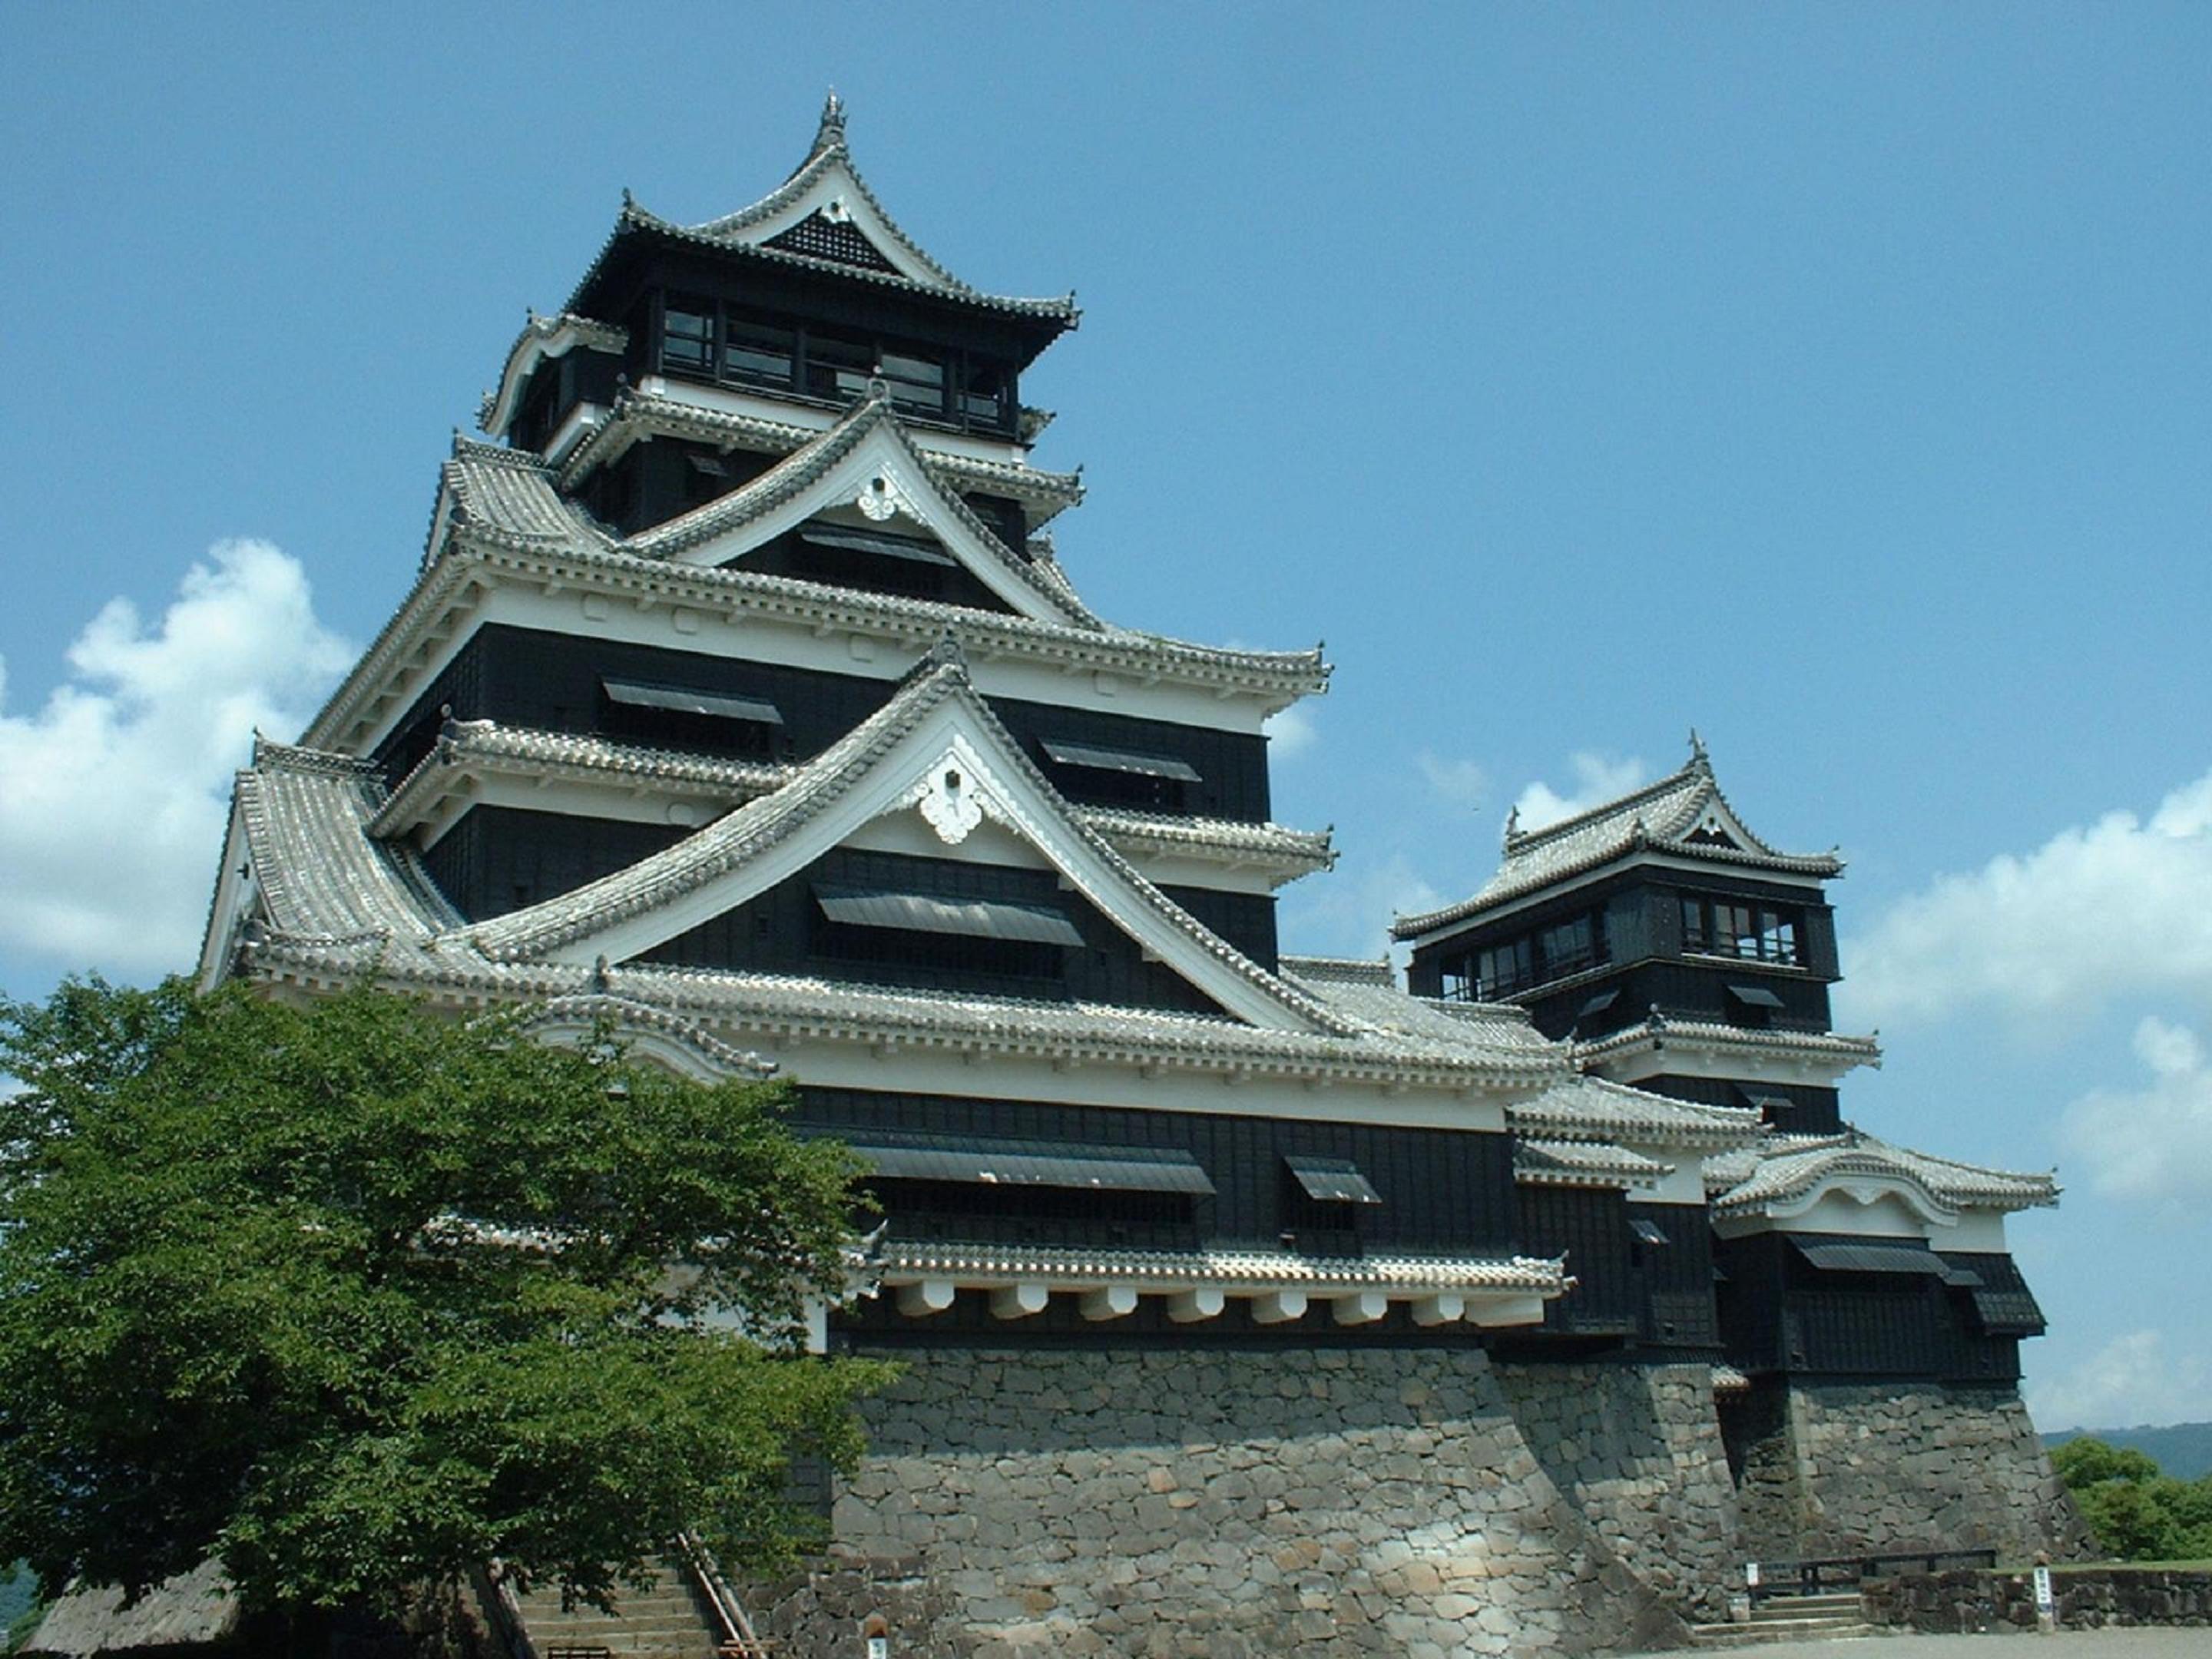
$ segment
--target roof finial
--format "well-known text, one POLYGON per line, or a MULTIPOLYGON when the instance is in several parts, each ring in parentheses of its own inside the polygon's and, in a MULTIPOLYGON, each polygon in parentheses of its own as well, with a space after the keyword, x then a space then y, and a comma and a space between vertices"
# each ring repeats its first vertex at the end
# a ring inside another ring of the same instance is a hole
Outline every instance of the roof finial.
POLYGON ((1692 764, 1709 764, 1709 757, 1706 747, 1698 730, 1693 726, 1689 731, 1689 741, 1692 764))
POLYGON ((814 145, 817 153, 830 148, 843 145, 845 131, 845 111, 842 100, 832 87, 827 94, 814 145))
POLYGON ((1519 827, 1519 809, 1517 801, 1510 810, 1504 826, 1504 844, 1509 848, 1520 838, 1522 832, 1519 827))
POLYGON ((957 665, 964 670, 967 665, 963 649, 952 629, 949 626, 933 646, 926 661, 932 668, 947 665, 957 665))

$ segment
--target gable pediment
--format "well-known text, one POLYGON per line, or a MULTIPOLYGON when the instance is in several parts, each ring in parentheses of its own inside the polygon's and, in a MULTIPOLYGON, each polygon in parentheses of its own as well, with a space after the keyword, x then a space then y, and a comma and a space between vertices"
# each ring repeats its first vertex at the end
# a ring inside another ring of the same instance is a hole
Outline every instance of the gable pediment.
POLYGON ((696 567, 727 567, 776 538, 809 525, 832 534, 842 526, 854 539, 908 544, 921 556, 940 556, 963 569, 1010 611, 1033 621, 1096 628, 1097 621, 1060 586, 1048 586, 1020 556, 1005 546, 962 501, 947 493, 902 431, 886 401, 878 398, 745 487, 628 540, 623 550, 696 567))
POLYGON ((640 958, 811 871, 844 847, 935 847, 945 860, 958 859, 969 841, 1010 839, 1024 851, 1006 867, 1050 872, 1057 890, 1109 923, 1146 961, 1159 963, 1212 1006, 1243 1022, 1268 1029, 1331 1032, 1342 1024, 1312 998, 1250 961, 1165 897, 1084 823, 1020 752, 957 664, 943 664, 909 684, 890 705, 799 773, 792 782, 629 868, 559 898, 476 926, 467 937, 492 957, 587 965, 640 958))

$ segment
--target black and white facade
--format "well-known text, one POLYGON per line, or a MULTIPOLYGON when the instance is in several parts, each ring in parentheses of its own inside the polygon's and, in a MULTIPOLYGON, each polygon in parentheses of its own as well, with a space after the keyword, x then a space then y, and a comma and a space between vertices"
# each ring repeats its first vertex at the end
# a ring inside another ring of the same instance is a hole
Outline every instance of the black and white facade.
POLYGON ((263 742, 239 780, 201 974, 313 996, 369 975, 459 1009, 528 1000, 550 1036, 611 1019, 645 1053, 694 1074, 782 1074, 797 1085, 799 1127, 848 1139, 869 1162, 888 1225, 866 1272, 875 1292, 823 1315, 826 1342, 929 1354, 1425 1352, 1516 1365, 1691 1366, 1729 1400, 1809 1377, 2008 1382, 2039 1316, 2004 1250, 2002 1216, 2054 1199, 2051 1182, 1948 1164, 1856 1135, 1838 1115, 1836 1082, 1875 1047, 1828 1030, 1832 860, 1777 854, 1743 829, 1698 752, 1684 773, 1575 822, 1509 840, 1498 877, 1468 903, 1396 924, 1413 950, 1409 991, 1386 965, 1286 955, 1277 939, 1275 892, 1334 861, 1328 836, 1273 821, 1264 722, 1328 683, 1320 653, 1209 647, 1105 620, 1087 607, 1046 533, 1083 490, 1032 457, 1051 416, 1022 401, 1032 363, 1079 319, 1071 300, 1002 298, 961 283, 896 225, 854 170, 834 99, 799 170, 752 208, 684 227, 625 201, 611 235, 560 313, 532 319, 439 481, 419 573, 391 620, 295 745, 263 742))

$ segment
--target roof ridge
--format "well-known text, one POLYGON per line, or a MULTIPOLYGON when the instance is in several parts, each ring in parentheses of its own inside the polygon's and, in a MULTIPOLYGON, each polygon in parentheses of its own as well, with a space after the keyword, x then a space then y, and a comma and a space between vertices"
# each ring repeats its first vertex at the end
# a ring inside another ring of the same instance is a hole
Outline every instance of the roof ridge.
POLYGON ((1522 851, 1534 849, 1572 830, 1614 815, 1629 807, 1652 799, 1702 775, 1710 782, 1713 775, 1701 753, 1677 771, 1624 794, 1533 830, 1517 832, 1509 828, 1504 853, 1508 859, 1522 851))

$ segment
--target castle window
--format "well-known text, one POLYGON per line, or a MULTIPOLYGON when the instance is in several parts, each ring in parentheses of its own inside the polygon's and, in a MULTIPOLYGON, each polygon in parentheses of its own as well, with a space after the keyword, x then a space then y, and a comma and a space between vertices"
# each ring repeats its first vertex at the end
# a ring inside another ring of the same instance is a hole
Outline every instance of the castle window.
POLYGON ((798 353, 795 331, 732 315, 725 323, 721 376, 727 380, 789 388, 798 353))
POLYGON ((843 404, 864 394, 871 380, 881 378, 900 411, 920 418, 1001 432, 1011 430, 1014 418, 1013 378, 1002 361, 871 335, 804 325, 796 319, 750 312, 702 297, 672 295, 663 303, 659 365, 663 373, 775 391, 792 391, 843 404))
POLYGON ((905 411, 935 418, 944 416, 945 374, 943 362, 909 348, 885 348, 879 359, 879 368, 896 406, 905 411))
POLYGON ((1762 960, 1795 966, 1800 961, 1797 938, 1797 925, 1794 919, 1770 910, 1761 910, 1759 917, 1759 956, 1762 960))
POLYGON ((870 342, 863 338, 810 330, 805 343, 805 389, 812 395, 847 402, 865 393, 874 367, 874 354, 870 342))
POLYGON ((1686 896, 1680 899, 1683 951, 1789 966, 1801 965, 1800 924, 1796 913, 1686 896))
POLYGON ((1605 959, 1601 935, 1593 917, 1586 915, 1542 930, 1538 940, 1543 975, 1547 978, 1559 978, 1587 969, 1605 959))
POLYGON ((661 358, 664 368, 674 371, 713 374, 714 368, 715 309, 712 301, 670 297, 664 317, 661 358))
POLYGON ((1475 981, 1472 1000, 1494 1001, 1518 991, 1534 982, 1531 943, 1524 938, 1483 949, 1477 954, 1475 981))

